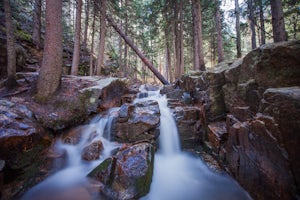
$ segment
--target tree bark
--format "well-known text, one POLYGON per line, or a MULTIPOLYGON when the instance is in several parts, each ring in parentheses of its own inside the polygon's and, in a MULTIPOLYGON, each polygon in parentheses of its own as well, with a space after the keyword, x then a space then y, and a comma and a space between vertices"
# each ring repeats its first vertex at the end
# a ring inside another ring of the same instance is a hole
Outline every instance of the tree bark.
POLYGON ((94 57, 94 44, 95 28, 96 15, 95 8, 95 4, 94 6, 94 10, 93 8, 94 13, 93 14, 92 29, 91 47, 90 58, 90 67, 89 65, 90 70, 89 75, 92 76, 93 74, 93 69, 94 63, 93 65, 94 57))
POLYGON ((287 41, 287 37, 284 24, 284 18, 283 14, 282 1, 280 0, 270 0, 272 17, 272 21, 273 35, 274 42, 287 41))
POLYGON ((106 13, 106 0, 101 0, 101 8, 100 13, 101 11, 100 20, 100 24, 101 22, 100 28, 100 32, 99 49, 99 53, 97 59, 97 69, 96 73, 97 75, 101 75, 101 69, 103 65, 104 61, 104 56, 105 44, 106 26, 106 21, 105 17, 106 13))
POLYGON ((16 73, 16 56, 15 45, 14 28, 12 20, 12 14, 9 0, 4 0, 5 18, 6 33, 7 43, 7 76, 8 76, 7 80, 5 84, 6 88, 10 89, 14 88, 17 84, 15 75, 16 73))
POLYGON ((179 16, 180 21, 179 30, 179 37, 180 41, 179 46, 180 44, 179 51, 180 56, 179 67, 179 75, 178 77, 182 75, 183 73, 184 75, 184 36, 183 31, 184 33, 184 27, 183 10, 184 4, 183 6, 184 1, 180 1, 179 16))
POLYGON ((241 49, 241 41, 240 24, 240 11, 239 4, 238 0, 235 0, 235 7, 236 23, 236 44, 237 54, 237 58, 240 58, 242 56, 241 49))
POLYGON ((80 45, 81 27, 81 14, 82 0, 77 0, 76 13, 76 24, 75 31, 74 46, 73 57, 72 62, 71 75, 78 75, 79 64, 80 56, 80 45))
POLYGON ((34 24, 32 37, 34 45, 35 44, 38 50, 39 49, 42 47, 41 42, 41 12, 42 0, 35 0, 34 11, 34 21, 33 19, 34 24))
MULTIPOLYGON (((153 65, 144 55, 133 43, 119 28, 115 22, 107 15, 106 14, 106 18, 108 22, 121 36, 124 40, 131 48, 139 57, 145 64, 154 74, 163 84, 169 84, 167 80, 163 77, 153 65)), ((103 11, 102 13, 101 11, 102 15, 104 15, 103 11)))
POLYGON ((194 37, 193 35, 194 43, 194 58, 193 56, 194 64, 194 70, 198 70, 205 71, 205 67, 203 51, 203 47, 202 30, 202 26, 201 7, 200 0, 192 0, 192 4, 193 22, 193 29, 194 37))
POLYGON ((89 1, 91 0, 86 0, 85 9, 85 23, 84 30, 83 47, 86 48, 87 48, 87 38, 88 34, 89 20, 90 7, 90 3, 89 1))
POLYGON ((220 16, 219 3, 216 8, 215 19, 216 25, 217 39, 217 43, 218 59, 218 63, 223 62, 224 60, 224 53, 223 46, 222 29, 221 18, 220 16))
POLYGON ((46 99, 55 93, 60 84, 62 71, 62 49, 63 51, 62 44, 62 0, 46 0, 46 30, 44 50, 43 60, 41 69, 39 74, 37 86, 37 93, 36 97, 40 100, 48 100, 46 99))
POLYGON ((262 45, 266 43, 265 36, 265 30, 264 17, 263 8, 263 4, 262 0, 258 0, 259 2, 259 6, 260 22, 260 27, 261 25, 260 29, 261 43, 262 45))
POLYGON ((253 2, 252 0, 248 0, 248 4, 249 16, 250 25, 251 33, 251 43, 252 49, 255 49, 256 47, 256 36, 255 23, 255 19, 253 11, 253 2))

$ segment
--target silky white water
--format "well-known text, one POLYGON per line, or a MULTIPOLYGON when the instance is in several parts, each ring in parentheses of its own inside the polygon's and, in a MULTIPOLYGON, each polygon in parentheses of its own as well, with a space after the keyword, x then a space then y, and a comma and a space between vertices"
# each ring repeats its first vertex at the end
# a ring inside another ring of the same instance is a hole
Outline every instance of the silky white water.
MULTIPOLYGON (((244 200, 251 199, 249 195, 233 180, 229 177, 217 174, 209 170, 207 166, 199 159, 181 151, 178 133, 175 121, 170 110, 167 106, 167 101, 166 97, 159 94, 159 91, 148 92, 148 98, 138 99, 135 101, 155 100, 159 103, 160 111, 161 112, 160 123, 159 150, 155 155, 154 172, 151 187, 149 194, 140 200, 244 200)), ((142 92, 147 92, 143 89, 142 87, 142 92)))
MULTIPOLYGON (((203 162, 199 159, 181 151, 178 133, 175 121, 170 110, 167 106, 167 100, 165 96, 161 96, 158 91, 145 91, 142 87, 142 92, 147 92, 148 98, 136 99, 134 102, 150 100, 154 100, 158 102, 160 109, 160 125, 159 148, 155 155, 154 170, 151 187, 149 194, 140 200, 236 200, 251 199, 247 193, 233 180, 229 177, 211 172, 203 162)), ((24 200, 60 200, 71 199, 69 200, 102 199, 98 197, 91 197, 84 188, 88 184, 86 175, 97 166, 105 159, 111 155, 111 151, 119 147, 121 145, 110 141, 110 133, 112 118, 110 115, 104 116, 98 115, 87 125, 83 127, 77 127, 82 129, 80 142, 76 145, 66 144, 60 141, 56 143, 56 150, 60 152, 64 152, 66 159, 63 159, 66 163, 55 173, 39 184, 34 187, 21 198, 24 200), (92 142, 99 139, 102 141, 104 148, 99 159, 95 161, 84 161, 81 157, 82 149, 92 142)), ((115 110, 111 110, 112 116, 115 110)))
MULTIPOLYGON (((77 199, 83 200, 87 197, 91 197, 88 195, 82 195, 86 190, 81 191, 87 184, 87 174, 97 166, 104 160, 111 155, 111 151, 119 147, 120 145, 114 142, 109 141, 110 137, 111 123, 113 117, 97 115, 88 125, 82 127, 78 127, 78 129, 82 129, 79 143, 75 145, 71 144, 66 144, 61 141, 56 142, 55 147, 56 152, 63 152, 66 158, 67 159, 62 159, 66 162, 62 168, 42 182, 34 187, 21 198, 24 200, 39 200, 68 199, 72 200, 77 199), (99 159, 94 161, 86 161, 82 159, 81 155, 84 147, 100 139, 103 144, 103 150, 99 159)), ((112 109, 110 113, 115 112, 112 109)))

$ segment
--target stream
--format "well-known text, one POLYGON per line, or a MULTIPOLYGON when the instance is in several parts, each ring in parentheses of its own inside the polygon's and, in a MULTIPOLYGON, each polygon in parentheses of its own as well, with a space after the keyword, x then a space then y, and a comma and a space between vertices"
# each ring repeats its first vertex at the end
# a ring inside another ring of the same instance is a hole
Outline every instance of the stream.
MULTIPOLYGON (((147 97, 135 100, 135 102, 150 100, 156 100, 159 104, 161 116, 160 119, 160 129, 159 146, 158 150, 155 154, 153 177, 150 192, 139 200, 228 200, 246 200, 251 198, 233 179, 226 175, 223 175, 212 172, 200 159, 185 152, 181 151, 179 138, 176 124, 171 111, 167 106, 167 101, 166 97, 159 94, 159 91, 145 91, 142 86, 141 92, 147 93, 147 97)), ((111 156, 111 152, 122 145, 110 140, 110 132, 113 115, 117 112, 118 108, 114 108, 109 111, 107 115, 98 115, 87 125, 83 127, 77 127, 82 129, 80 141, 76 145, 66 144, 61 141, 56 142, 55 147, 58 152, 64 152, 65 158, 61 163, 62 167, 46 179, 28 191, 22 198, 22 200, 64 200, 68 199, 72 200, 99 199, 103 199, 97 195, 91 197, 87 189, 88 181, 86 175, 104 160, 111 156), (104 149, 101 153, 100 159, 93 161, 85 161, 80 156, 85 146, 100 139, 102 141, 104 149)))

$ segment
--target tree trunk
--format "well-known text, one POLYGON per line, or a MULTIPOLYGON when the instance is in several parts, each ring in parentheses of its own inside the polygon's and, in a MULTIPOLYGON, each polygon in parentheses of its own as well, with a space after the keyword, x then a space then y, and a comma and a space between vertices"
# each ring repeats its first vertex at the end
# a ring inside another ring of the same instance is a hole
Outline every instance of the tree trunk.
POLYGON ((15 75, 16 73, 16 56, 15 45, 14 28, 12 20, 12 14, 9 0, 4 0, 5 18, 6 33, 7 43, 7 74, 8 78, 5 84, 6 88, 10 89, 14 88, 17 84, 15 75))
POLYGON ((203 51, 203 47, 202 30, 202 26, 201 7, 200 0, 192 0, 193 18, 193 23, 194 43, 194 69, 197 70, 205 71, 205 67, 203 51))
MULTIPOLYGON (((121 35, 124 40, 131 48, 139 57, 145 64, 154 74, 163 84, 169 84, 167 80, 161 75, 153 65, 144 55, 133 43, 119 28, 115 22, 107 15, 106 14, 106 18, 109 23, 116 31, 117 32, 121 35)), ((101 15, 104 15, 105 14, 102 12, 100 12, 104 14, 101 15)))
POLYGON ((272 17, 272 21, 273 35, 274 42, 287 41, 287 37, 284 24, 284 18, 283 14, 282 1, 280 0, 270 0, 272 17))
POLYGON ((104 61, 104 56, 105 44, 106 26, 106 21, 105 17, 106 13, 106 0, 101 0, 101 8, 100 13, 101 11, 100 20, 100 24, 101 22, 100 28, 100 32, 99 49, 99 53, 97 59, 97 69, 96 73, 97 75, 101 75, 101 68, 103 67, 104 61))
POLYGON ((241 49, 241 41, 240 24, 240 10, 238 0, 235 0, 235 7, 236 23, 236 42, 237 54, 237 58, 240 58, 242 56, 241 49))
POLYGON ((219 5, 218 3, 216 10, 215 17, 216 26, 217 38, 217 43, 218 59, 218 63, 223 62, 224 60, 223 42, 222 33, 222 27, 220 14, 219 5))
POLYGON ((260 29, 261 43, 262 45, 266 43, 265 36, 265 29, 264 18, 263 7, 263 3, 262 1, 264 0, 257 0, 259 1, 259 5, 260 21, 260 27, 261 25, 260 29))
POLYGON ((94 44, 95 28, 96 15, 95 8, 95 4, 94 6, 94 10, 93 8, 94 13, 93 14, 92 29, 91 47, 90 58, 90 67, 89 65, 90 70, 89 75, 92 76, 93 76, 93 69, 94 63, 93 65, 94 57, 94 44))
POLYGON ((249 17, 250 24, 251 34, 251 41, 252 49, 255 49, 256 47, 256 36, 255 23, 255 19, 253 11, 253 2, 252 0, 248 0, 249 17))
POLYGON ((34 45, 35 44, 38 50, 39 49, 42 47, 41 42, 41 12, 42 0, 35 0, 34 11, 34 21, 33 19, 34 24, 32 37, 34 45))
POLYGON ((183 73, 184 75, 184 37, 183 33, 184 31, 184 27, 183 22, 184 24, 183 14, 183 10, 184 4, 183 6, 184 1, 180 1, 179 16, 180 21, 179 30, 179 37, 180 41, 179 46, 180 44, 179 52, 180 56, 179 69, 179 78, 183 73))
POLYGON ((85 9, 85 24, 84 31, 83 46, 85 48, 87 48, 87 38, 88 34, 89 18, 90 7, 90 3, 89 1, 91 0, 86 0, 85 9))
POLYGON ((71 75, 78 75, 79 62, 80 58, 80 44, 81 26, 81 14, 82 0, 77 0, 76 13, 76 24, 75 31, 74 46, 73 57, 72 62, 71 75))
POLYGON ((41 69, 39 74, 37 86, 37 99, 41 100, 45 100, 49 97, 56 91, 60 84, 62 71, 62 49, 63 51, 62 44, 62 0, 46 0, 46 30, 44 50, 43 60, 41 69))
MULTIPOLYGON (((124 47, 124 64, 123 69, 125 73, 126 71, 126 70, 128 66, 127 67, 128 63, 128 47, 126 44, 124 47)), ((125 33, 126 37, 128 34, 128 12, 129 11, 125 10, 125 21, 124 25, 125 33)), ((126 9, 128 5, 128 1, 125 0, 125 7, 126 9)))

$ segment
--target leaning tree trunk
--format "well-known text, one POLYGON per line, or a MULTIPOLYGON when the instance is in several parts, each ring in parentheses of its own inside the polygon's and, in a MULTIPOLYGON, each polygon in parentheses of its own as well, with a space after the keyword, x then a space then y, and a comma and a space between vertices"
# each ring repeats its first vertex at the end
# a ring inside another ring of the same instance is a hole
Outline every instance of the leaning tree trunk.
POLYGON ((282 1, 280 0, 270 0, 272 17, 272 21, 273 33, 274 42, 286 41, 287 39, 287 37, 284 24, 284 18, 283 14, 282 1))
POLYGON ((12 16, 10 4, 9 0, 4 0, 5 18, 6 33, 7 43, 7 72, 8 78, 6 82, 6 87, 9 89, 11 89, 17 85, 15 76, 16 72, 16 57, 15 46, 14 29, 12 20, 12 16))
MULTIPOLYGON (((107 15, 105 16, 108 22, 120 35, 124 40, 131 48, 139 57, 143 62, 154 74, 163 84, 169 84, 169 83, 159 72, 153 65, 144 55, 133 43, 121 30, 113 20, 113 19, 107 15)), ((101 14, 104 14, 102 11, 101 14)))
POLYGON ((62 0, 46 0, 46 30, 44 50, 43 60, 41 69, 39 74, 37 86, 37 93, 36 97, 40 100, 45 100, 52 95, 56 91, 60 84, 62 71, 62 55, 63 51, 62 44, 62 0))
POLYGON ((80 56, 80 44, 81 26, 81 14, 82 0, 77 0, 76 15, 76 23, 75 32, 74 47, 72 63, 71 74, 74 75, 78 75, 79 64, 80 56))

